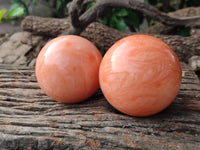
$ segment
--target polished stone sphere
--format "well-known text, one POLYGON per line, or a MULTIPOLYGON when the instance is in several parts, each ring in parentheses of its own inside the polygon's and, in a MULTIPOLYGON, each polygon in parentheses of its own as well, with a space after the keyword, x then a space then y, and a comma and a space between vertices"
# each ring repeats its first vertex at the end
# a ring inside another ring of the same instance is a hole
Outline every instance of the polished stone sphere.
POLYGON ((171 104, 175 98, 179 90, 181 83, 181 69, 179 61, 176 55, 172 49, 168 45, 162 41, 154 37, 146 35, 133 35, 124 38, 115 43, 107 52, 101 62, 99 74, 100 86, 106 98, 111 105, 118 110, 123 113, 133 116, 147 116, 155 114, 161 111, 171 104))
POLYGON ((78 36, 70 35, 65 36, 58 37, 48 42, 42 49, 37 58, 36 65, 36 74, 37 80, 42 90, 50 97, 58 101, 66 103, 77 103, 85 100, 89 97, 98 89, 99 85, 99 80, 98 76, 100 63, 103 58, 98 50, 91 42, 84 38, 78 36))

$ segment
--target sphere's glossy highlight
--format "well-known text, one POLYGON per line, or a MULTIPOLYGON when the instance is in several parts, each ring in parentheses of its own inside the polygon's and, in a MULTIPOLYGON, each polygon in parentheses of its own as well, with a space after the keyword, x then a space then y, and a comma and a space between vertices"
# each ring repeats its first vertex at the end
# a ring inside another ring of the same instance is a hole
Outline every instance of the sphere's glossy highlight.
POLYGON ((161 111, 171 104, 175 98, 179 90, 181 82, 181 69, 179 61, 176 55, 173 51, 167 44, 160 40, 154 37, 146 35, 132 35, 124 38, 115 43, 107 52, 102 60, 100 67, 99 76, 100 82, 100 86, 106 98, 113 107, 122 112, 129 115, 134 116, 147 116, 155 114, 161 111))
POLYGON ((100 53, 96 47, 88 40, 78 36, 70 35, 58 37, 48 42, 42 49, 37 59, 36 64, 36 74, 37 80, 42 90, 49 96, 58 101, 66 103, 75 103, 83 101, 89 97, 98 89, 99 85, 99 77, 98 79, 99 72, 99 68, 102 57, 100 53))

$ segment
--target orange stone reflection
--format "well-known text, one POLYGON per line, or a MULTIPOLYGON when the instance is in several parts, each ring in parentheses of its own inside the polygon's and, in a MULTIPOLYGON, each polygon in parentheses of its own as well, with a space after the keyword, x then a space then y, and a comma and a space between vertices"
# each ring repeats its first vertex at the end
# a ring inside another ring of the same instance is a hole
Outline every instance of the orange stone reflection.
POLYGON ((154 37, 146 35, 134 35, 122 39, 114 44, 108 51, 105 55, 100 66, 99 76, 100 80, 100 85, 103 92, 106 98, 113 107, 126 114, 134 116, 147 116, 155 114, 161 111, 171 104, 175 98, 179 90, 181 82, 181 69, 180 64, 177 57, 171 48, 167 44, 160 40, 154 37))
POLYGON ((89 41, 83 38, 78 36, 69 35, 67 36, 62 36, 54 39, 49 42, 44 46, 39 55, 37 59, 36 66, 36 74, 37 80, 40 86, 45 93, 49 96, 58 101, 66 103, 75 103, 83 101, 89 97, 98 89, 99 85, 98 72, 99 74, 99 67, 102 57, 97 48, 89 41))

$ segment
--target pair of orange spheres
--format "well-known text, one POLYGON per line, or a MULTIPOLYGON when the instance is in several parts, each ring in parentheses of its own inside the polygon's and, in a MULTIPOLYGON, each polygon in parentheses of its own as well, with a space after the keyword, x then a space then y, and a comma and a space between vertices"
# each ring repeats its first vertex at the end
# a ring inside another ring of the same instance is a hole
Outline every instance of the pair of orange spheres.
POLYGON ((99 88, 99 84, 104 95, 110 104, 115 108, 121 112, 133 116, 147 116, 155 114, 161 111, 171 104, 175 98, 179 90, 181 82, 181 69, 179 61, 176 55, 168 45, 162 41, 154 37, 146 35, 136 35, 125 37, 114 44, 107 52, 103 58, 96 47, 89 41, 81 37, 72 35, 57 37, 46 44, 41 51, 37 59, 36 66, 36 76, 41 89, 49 96, 58 101, 66 103, 77 103, 87 99, 89 97, 99 88))

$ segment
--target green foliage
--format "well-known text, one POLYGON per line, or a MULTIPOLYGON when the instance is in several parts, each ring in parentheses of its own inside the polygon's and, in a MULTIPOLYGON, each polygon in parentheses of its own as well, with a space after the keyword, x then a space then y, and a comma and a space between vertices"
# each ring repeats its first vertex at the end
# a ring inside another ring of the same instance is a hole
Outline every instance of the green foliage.
POLYGON ((17 8, 19 7, 24 9, 24 13, 20 15, 25 15, 25 16, 29 15, 29 10, 28 9, 31 3, 35 4, 36 6, 37 2, 36 0, 32 0, 26 1, 28 0, 12 0, 10 9, 17 8))
POLYGON ((11 9, 10 10, 5 18, 7 20, 12 18, 13 17, 20 16, 24 14, 24 8, 20 7, 15 7, 11 9))
POLYGON ((37 0, 31 0, 32 3, 36 5, 37 4, 37 0))
POLYGON ((2 23, 2 20, 6 20, 4 21, 11 20, 13 22, 17 21, 15 19, 15 17, 19 17, 24 15, 28 15, 29 13, 28 8, 31 3, 36 4, 37 4, 37 1, 35 0, 30 0, 30 3, 25 3, 25 1, 23 0, 12 0, 11 3, 11 5, 9 10, 5 9, 0 10, 0 23, 2 23))
POLYGON ((5 9, 0 10, 0 23, 4 22, 1 20, 5 20, 6 21, 13 18, 14 17, 20 16, 24 14, 24 8, 20 7, 12 7, 14 8, 11 7, 7 14, 6 16, 6 14, 7 10, 5 9))
MULTIPOLYGON (((139 31, 144 19, 148 21, 149 25, 153 25, 157 23, 157 21, 155 21, 146 17, 141 13, 136 11, 125 9, 114 8, 110 10, 100 19, 103 24, 121 31, 125 31, 128 28, 132 30, 133 31, 139 31)), ((5 20, 10 20, 8 19, 14 20, 14 18, 21 16, 25 16, 29 15, 29 11, 28 9, 31 3, 32 4, 37 4, 37 0, 12 0, 11 6, 9 10, 4 9, 0 10, 0 23, 5 20)), ((65 17, 65 13, 67 9, 66 5, 73 0, 44 0, 51 4, 54 9, 53 11, 54 17, 59 17, 57 18, 65 17)), ((143 0, 147 3, 155 7, 161 11, 163 10, 163 0, 143 0)), ((182 1, 183 0, 169 0, 170 4, 170 11, 172 11, 176 10, 182 1)), ((189 7, 194 6, 200 6, 200 1, 198 0, 185 0, 184 6, 189 7)), ((178 30, 176 34, 184 36, 188 36, 189 34, 190 28, 184 28, 186 29, 182 29, 178 30)), ((86 10, 87 10, 92 7, 95 3, 96 2, 92 2, 87 5, 86 10)))
MULTIPOLYGON (((101 22, 105 25, 110 26, 108 27, 114 28, 120 31, 125 31, 128 25, 132 30, 137 31, 138 31, 141 23, 142 23, 143 19, 143 14, 136 11, 125 9, 121 8, 123 9, 118 8, 114 8, 109 11, 101 18, 101 22)), ((94 2, 87 4, 86 10, 87 10, 95 4, 94 2)))
POLYGON ((95 2, 93 2, 89 3, 86 7, 86 11, 87 10, 93 6, 94 4, 95 6, 95 2))
POLYGON ((127 10, 128 11, 128 15, 124 17, 124 19, 127 25, 133 30, 138 31, 140 30, 140 26, 142 23, 144 18, 143 14, 137 11, 127 10))
POLYGON ((2 9, 1 11, 0 9, 0 23, 2 23, 2 19, 7 10, 6 9, 2 9))
POLYGON ((68 0, 57 0, 56 3, 56 7, 54 11, 54 16, 57 17, 64 17, 66 9, 67 9, 66 6, 66 4, 70 1, 68 0))
POLYGON ((124 31, 126 29, 126 25, 124 20, 123 19, 127 14, 128 16, 128 11, 127 13, 126 9, 121 9, 113 8, 113 9, 106 13, 104 17, 102 17, 102 23, 109 26, 109 27, 117 29, 120 31, 124 31))
MULTIPOLYGON (((102 20, 103 24, 107 25, 118 30, 123 31, 125 30, 127 26, 131 28, 134 31, 138 31, 140 30, 140 26, 143 22, 143 21, 145 18, 148 22, 150 26, 153 25, 157 24, 158 22, 148 18, 149 17, 145 17, 142 13, 135 11, 124 9, 114 9, 110 12, 109 13, 111 14, 106 14, 106 15, 102 20)), ((162 11, 164 6, 163 4, 163 0, 143 0, 147 3, 155 7, 161 11, 162 11)), ((170 4, 169 11, 175 11, 180 6, 181 0, 177 2, 177 0, 169 0, 170 4), (177 5, 174 5, 175 4, 177 5)), ((176 32, 175 34, 182 36, 190 36, 190 28, 179 28, 176 32)), ((187 7, 196 6, 200 6, 200 1, 194 0, 186 0, 185 2, 185 6, 187 7)))
POLYGON ((66 8, 67 3, 68 3, 72 0, 45 0, 50 3, 54 3, 53 6, 53 10, 54 8, 53 12, 53 16, 59 18, 65 17, 65 13, 67 10, 67 6, 66 8))

